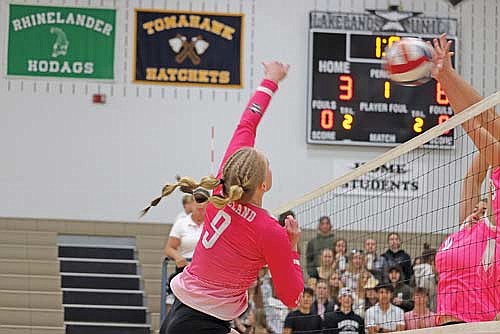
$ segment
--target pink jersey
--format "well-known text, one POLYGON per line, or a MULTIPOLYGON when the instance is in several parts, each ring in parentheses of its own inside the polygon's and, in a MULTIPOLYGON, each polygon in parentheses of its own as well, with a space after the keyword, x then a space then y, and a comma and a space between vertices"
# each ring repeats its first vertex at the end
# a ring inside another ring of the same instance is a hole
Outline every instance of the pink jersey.
MULTIPOLYGON (((296 307, 300 294, 304 290, 304 285, 298 253, 291 250, 291 245, 286 230, 265 210, 251 204, 241 204, 235 202, 218 211, 212 204, 208 205, 201 239, 198 243, 191 264, 171 281, 171 287, 176 297, 185 304, 195 309, 223 320, 231 320, 241 315, 247 307, 248 299, 247 290, 256 279, 259 270, 268 263, 272 276, 277 296, 289 307, 296 307)), ((257 127, 274 93, 278 87, 273 81, 264 80, 250 100, 241 118, 223 159, 218 175, 219 178, 225 162, 238 148, 254 146, 257 127)), ((221 192, 221 186, 213 192, 221 192)))
POLYGON ((491 321, 496 315, 495 309, 490 297, 491 292, 488 283, 483 279, 491 266, 488 262, 487 246, 490 240, 496 236, 494 230, 487 220, 483 220, 471 227, 465 226, 459 231, 449 236, 441 246, 436 256, 436 264, 439 275, 437 298, 437 316, 444 315, 453 316, 466 322, 491 321))

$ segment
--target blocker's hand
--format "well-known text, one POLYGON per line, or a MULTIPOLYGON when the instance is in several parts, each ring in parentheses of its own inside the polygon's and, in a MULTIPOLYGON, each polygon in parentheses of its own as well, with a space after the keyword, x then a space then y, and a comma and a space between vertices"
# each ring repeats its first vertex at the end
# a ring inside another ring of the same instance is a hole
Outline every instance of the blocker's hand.
POLYGON ((266 79, 274 81, 276 83, 278 83, 283 80, 286 76, 288 72, 290 65, 286 64, 286 65, 276 61, 271 61, 273 62, 263 62, 265 78, 266 79))
POLYGON ((442 34, 438 39, 434 39, 432 43, 427 41, 427 43, 430 47, 432 51, 432 61, 434 65, 431 74, 434 79, 439 80, 440 75, 453 70, 451 59, 454 53, 450 51, 450 48, 452 41, 447 41, 446 34, 442 34))

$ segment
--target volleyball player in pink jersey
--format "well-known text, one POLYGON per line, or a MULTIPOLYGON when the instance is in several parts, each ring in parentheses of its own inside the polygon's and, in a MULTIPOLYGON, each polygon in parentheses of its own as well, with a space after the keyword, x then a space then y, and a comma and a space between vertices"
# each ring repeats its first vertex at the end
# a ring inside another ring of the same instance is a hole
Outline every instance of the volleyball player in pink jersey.
MULTIPOLYGON (((438 295, 438 325, 444 325, 462 322, 488 321, 497 318, 499 311, 498 298, 500 291, 496 266, 494 261, 499 259, 499 247, 494 245, 499 240, 496 227, 499 217, 499 202, 495 192, 489 192, 489 209, 486 217, 468 216, 462 229, 448 237, 441 246, 436 256, 436 263, 439 274, 438 295)), ((493 169, 490 180, 496 190, 500 184, 500 120, 494 109, 490 109, 473 119, 462 124, 464 129, 479 151, 465 177, 460 212, 461 221, 472 211, 472 207, 479 199, 481 185, 486 176, 489 166, 493 169)), ((446 36, 442 35, 439 40, 433 40, 435 65, 433 72, 434 78, 440 82, 455 113, 459 113, 482 99, 478 92, 454 71, 451 63, 450 42, 446 42, 446 36)))
POLYGON ((256 279, 260 269, 267 264, 271 272, 276 293, 283 303, 291 308, 296 307, 304 285, 297 247, 300 234, 300 229, 297 222, 292 216, 288 216, 283 227, 262 207, 263 195, 272 187, 272 176, 268 160, 264 154, 254 148, 257 127, 262 118, 273 95, 278 88, 278 82, 285 78, 289 66, 276 62, 264 63, 265 77, 248 103, 229 144, 216 178, 210 177, 203 178, 198 185, 193 179, 185 177, 180 179, 177 184, 164 186, 161 197, 154 200, 151 205, 156 206, 161 198, 171 193, 176 187, 192 190, 200 186, 214 190, 214 195, 210 197, 201 238, 197 245, 190 265, 171 281, 171 289, 177 298, 168 316, 166 334, 206 333, 223 334, 230 332, 228 321, 237 318, 246 310, 248 303, 247 290, 256 279))

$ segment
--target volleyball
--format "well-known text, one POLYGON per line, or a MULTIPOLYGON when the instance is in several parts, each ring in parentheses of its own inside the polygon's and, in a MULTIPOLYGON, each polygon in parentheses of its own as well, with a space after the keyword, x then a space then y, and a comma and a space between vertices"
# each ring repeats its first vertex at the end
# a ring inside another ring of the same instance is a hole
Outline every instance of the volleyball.
POLYGON ((402 38, 401 40, 394 42, 391 46, 386 49, 384 58, 383 67, 388 73, 391 80, 399 84, 407 86, 417 86, 428 82, 431 78, 431 72, 433 65, 431 47, 427 45, 424 41, 418 38, 402 38))

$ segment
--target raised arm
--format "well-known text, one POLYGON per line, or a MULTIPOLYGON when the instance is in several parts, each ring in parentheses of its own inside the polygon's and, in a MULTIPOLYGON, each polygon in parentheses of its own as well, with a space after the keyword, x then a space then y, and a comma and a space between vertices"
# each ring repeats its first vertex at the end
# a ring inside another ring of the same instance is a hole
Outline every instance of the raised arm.
POLYGON ((297 222, 289 216, 285 222, 285 229, 275 222, 269 222, 269 228, 262 236, 260 243, 264 257, 269 267, 277 297, 289 308, 296 308, 300 295, 304 288, 304 284, 302 270, 299 261, 300 257, 297 251, 297 244, 300 233, 300 229, 297 222))
POLYGON ((289 66, 275 61, 273 62, 263 63, 265 76, 263 80, 250 99, 244 111, 227 148, 225 154, 218 171, 217 176, 220 177, 222 169, 226 161, 234 152, 243 147, 253 147, 255 142, 256 131, 259 124, 266 111, 272 97, 278 88, 278 83, 286 77, 289 66))
POLYGON ((481 200, 481 193, 480 195, 481 186, 486 176, 488 167, 484 158, 481 154, 477 154, 473 159, 472 163, 469 167, 465 176, 462 188, 460 206, 460 212, 459 216, 461 224, 467 220, 478 220, 482 217, 476 217, 471 215, 473 212, 475 206, 481 200))
MULTIPOLYGON (((479 156, 473 162, 464 181, 464 187, 462 193, 462 199, 460 211, 460 216, 461 222, 471 213, 474 205, 473 201, 477 200, 481 185, 484 178, 488 166, 495 168, 500 167, 500 118, 494 109, 492 108, 487 110, 478 116, 461 124, 464 130, 480 152, 479 156)), ((482 100, 482 96, 466 81, 453 69, 451 62, 451 53, 449 49, 451 42, 446 40, 444 33, 439 39, 433 41, 433 61, 435 65, 432 73, 434 78, 440 82, 455 113, 459 113, 474 104, 482 100)))

